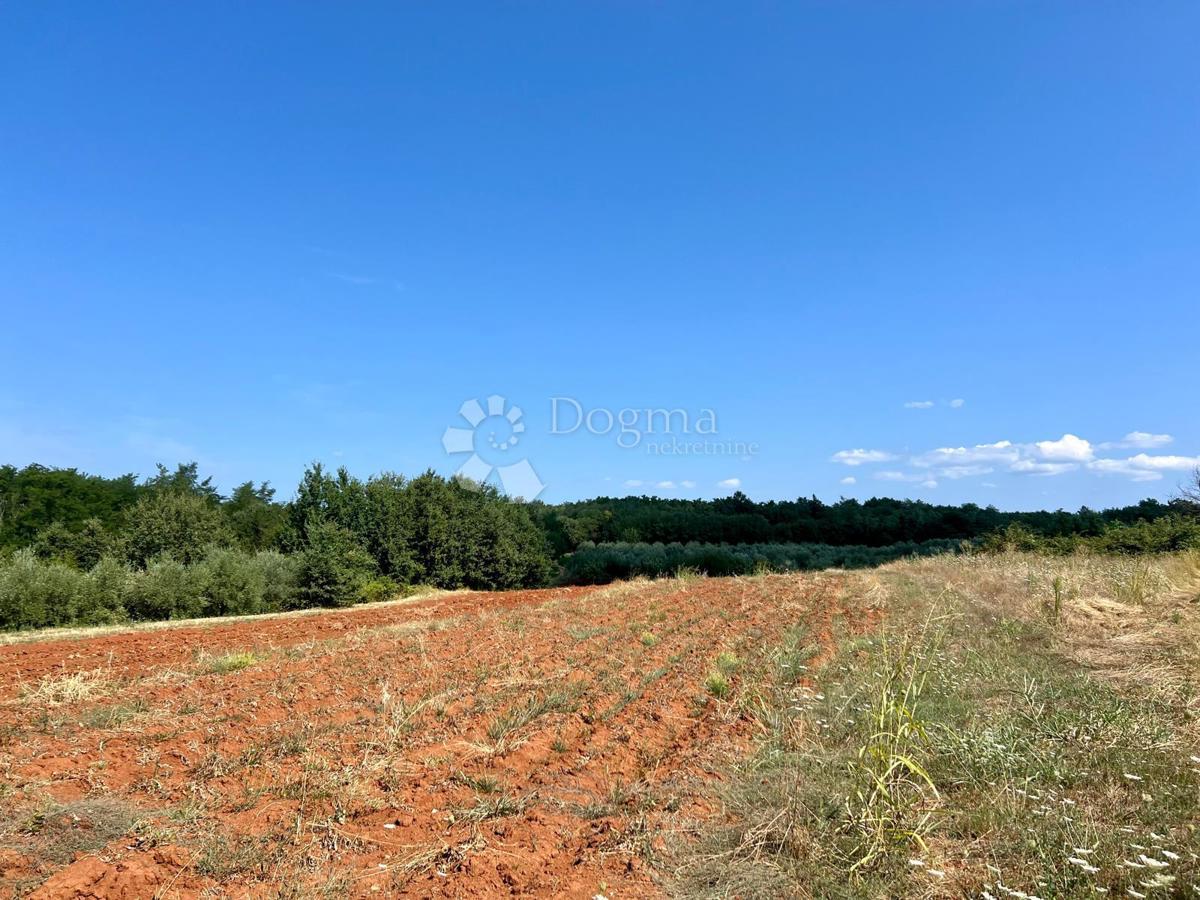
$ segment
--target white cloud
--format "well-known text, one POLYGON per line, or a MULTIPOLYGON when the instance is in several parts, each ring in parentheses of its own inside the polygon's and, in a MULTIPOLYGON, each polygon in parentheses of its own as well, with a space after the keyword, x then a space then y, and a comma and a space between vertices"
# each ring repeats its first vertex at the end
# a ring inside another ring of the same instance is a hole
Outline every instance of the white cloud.
POLYGON ((935 489, 938 485, 938 481, 927 472, 908 473, 894 470, 886 470, 875 473, 877 479, 888 481, 918 484, 922 487, 935 489))
MULTIPOLYGON (((1170 435, 1136 431, 1126 434, 1122 441, 1096 445, 1074 434, 1064 433, 1060 439, 1021 443, 1004 440, 970 446, 941 447, 908 457, 908 462, 917 471, 893 469, 876 472, 874 477, 881 480, 917 484, 933 488, 939 479, 959 479, 987 475, 998 469, 1031 476, 1053 477, 1082 469, 1099 474, 1120 474, 1137 481, 1161 480, 1164 472, 1186 471, 1200 467, 1200 456, 1137 454, 1124 459, 1096 458, 1096 448, 1121 446, 1153 448, 1162 446, 1174 440, 1170 435)), ((898 455, 882 450, 841 450, 830 459, 834 462, 852 466, 900 459, 898 455)))
POLYGON ((972 477, 992 473, 995 468, 985 465, 959 465, 946 467, 936 470, 939 476, 951 479, 958 479, 968 477, 972 477))
POLYGON ((961 408, 965 405, 965 400, 961 398, 956 398, 949 401, 948 405, 952 408, 956 409, 961 408))
POLYGON ((718 482, 716 486, 720 488, 731 488, 735 489, 740 487, 742 482, 739 478, 733 477, 718 482))
POLYGON ((924 401, 909 401, 903 404, 905 409, 926 409, 931 408, 935 405, 933 401, 926 400, 924 401))
POLYGON ((1158 470, 1185 470, 1194 468, 1200 464, 1200 457, 1192 457, 1175 455, 1153 456, 1143 453, 1138 453, 1127 461, 1135 466, 1158 470))
POLYGON ((1098 459, 1088 463, 1088 468, 1101 474, 1117 474, 1124 475, 1135 481, 1152 481, 1161 480, 1163 471, 1185 471, 1200 467, 1200 456, 1194 457, 1172 455, 1152 456, 1142 452, 1126 459, 1098 459))
POLYGON ((1020 449, 1009 441, 1004 440, 993 443, 979 444, 970 447, 941 447, 913 458, 912 462, 919 467, 936 468, 965 466, 996 463, 1011 463, 1020 458, 1020 449))
POLYGON ((1108 449, 1128 448, 1135 449, 1154 449, 1172 443, 1174 439, 1170 434, 1159 434, 1137 431, 1130 431, 1120 441, 1107 442, 1097 445, 1101 448, 1108 449))
POLYGON ((668 480, 665 480, 657 482, 656 487, 660 489, 669 490, 673 490, 676 486, 674 481, 668 480))
POLYGON ((1023 459, 1013 463, 1010 467, 1011 471, 1042 476, 1054 476, 1078 469, 1078 463, 1056 462, 1038 462, 1033 460, 1023 459))
POLYGON ((1098 459, 1088 464, 1088 469, 1101 474, 1115 474, 1124 475, 1137 482, 1153 481, 1162 480, 1161 472, 1145 469, 1141 469, 1131 464, 1129 460, 1105 459, 1098 459))
POLYGON ((1057 460, 1067 460, 1077 462, 1085 462, 1091 460, 1095 454, 1089 441, 1068 433, 1063 435, 1060 439, 1053 441, 1048 440, 1036 442, 1035 447, 1038 454, 1044 459, 1057 460))
POLYGON ((855 476, 847 476, 841 479, 840 478, 840 483, 846 485, 853 485, 857 483, 857 480, 855 476))
POLYGON ((864 464, 889 461, 896 458, 894 454, 884 451, 858 448, 856 449, 838 451, 831 457, 831 461, 850 466, 856 466, 864 464))
POLYGON ((681 486, 686 489, 692 489, 696 487, 696 482, 689 480, 684 480, 680 482, 681 486))
POLYGON ((629 479, 624 482, 624 486, 628 488, 634 488, 639 487, 643 485, 643 481, 635 479, 629 479))

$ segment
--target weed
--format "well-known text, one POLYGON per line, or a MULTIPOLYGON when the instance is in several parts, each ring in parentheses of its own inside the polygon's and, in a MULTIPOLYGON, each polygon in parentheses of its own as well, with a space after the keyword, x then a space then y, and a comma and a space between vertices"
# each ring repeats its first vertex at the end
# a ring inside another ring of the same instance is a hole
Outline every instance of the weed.
POLYGON ((37 853, 40 857, 60 865, 72 860, 76 854, 92 852, 105 846, 117 838, 130 832, 139 818, 135 808, 115 799, 99 798, 63 804, 53 804, 35 813, 23 824, 22 831, 36 838, 37 853))
POLYGON ((742 661, 734 654, 727 651, 723 651, 717 657, 715 663, 717 670, 724 675, 728 676, 733 674, 739 667, 742 661))
POLYGON ((202 650, 198 659, 198 664, 202 671, 209 674, 224 675, 243 670, 253 665, 259 661, 259 657, 254 653, 249 651, 229 652, 219 655, 212 655, 202 650))
POLYGON ((453 780, 470 788, 480 794, 493 794, 498 792, 502 789, 499 780, 492 776, 484 775, 473 775, 463 772, 457 772, 453 780))
POLYGON ((570 624, 565 629, 569 636, 578 641, 584 641, 602 634, 606 633, 609 629, 603 626, 594 625, 570 624))
POLYGON ((194 864, 197 873, 223 882, 234 876, 253 871, 267 864, 264 839, 241 835, 230 837, 223 834, 218 834, 211 837, 201 848, 194 864))
POLYGON ((578 690, 574 688, 567 688, 530 696, 525 703, 511 707, 491 722, 487 728, 487 736, 498 745, 504 744, 509 736, 546 714, 573 711, 577 705, 578 690))
POLYGON ((488 799, 480 798, 473 807, 457 809, 454 814, 456 820, 475 822, 480 822, 497 818, 509 817, 522 814, 525 810, 536 798, 536 794, 527 794, 520 797, 512 797, 506 794, 488 799))
POLYGON ((89 728, 110 729, 117 728, 141 717, 149 713, 149 705, 143 698, 138 698, 126 703, 107 706, 98 706, 85 711, 80 715, 80 723, 89 728))
POLYGON ((413 731, 422 713, 428 708, 443 702, 449 694, 427 695, 416 701, 410 703, 402 697, 393 696, 386 681, 381 688, 380 710, 384 722, 385 746, 391 750, 405 742, 406 736, 413 731))
POLYGON ((708 674, 704 682, 704 687, 708 694, 717 699, 725 699, 729 694, 731 690, 731 685, 726 675, 718 671, 713 671, 708 674))
POLYGON ((919 704, 928 679, 927 661, 931 650, 905 639, 894 652, 885 646, 880 680, 870 717, 871 732, 859 749, 853 771, 859 782, 852 814, 863 835, 863 844, 851 871, 870 864, 891 846, 913 842, 925 850, 924 836, 931 827, 931 813, 925 810, 929 795, 938 796, 933 781, 916 757, 928 743, 925 725, 920 715, 919 704))

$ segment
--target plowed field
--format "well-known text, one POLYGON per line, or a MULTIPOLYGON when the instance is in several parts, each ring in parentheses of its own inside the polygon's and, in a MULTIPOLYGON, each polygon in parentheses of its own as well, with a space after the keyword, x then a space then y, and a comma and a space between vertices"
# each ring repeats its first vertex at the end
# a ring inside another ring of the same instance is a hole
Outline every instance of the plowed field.
POLYGON ((755 727, 745 708, 764 654, 790 627, 804 626, 819 652, 834 627, 865 628, 875 615, 845 602, 843 576, 826 574, 729 579, 684 578, 598 587, 498 593, 447 593, 350 610, 22 641, 0 647, 0 884, 5 892, 43 897, 338 896, 657 896, 669 887, 668 866, 659 864, 672 840, 721 811, 712 796, 723 765, 747 749, 755 727))

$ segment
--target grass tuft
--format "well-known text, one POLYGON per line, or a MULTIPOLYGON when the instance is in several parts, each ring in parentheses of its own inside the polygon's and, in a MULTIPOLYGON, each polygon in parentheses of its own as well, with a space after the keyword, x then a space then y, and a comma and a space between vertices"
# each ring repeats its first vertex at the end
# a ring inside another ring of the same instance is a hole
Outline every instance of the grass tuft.
POLYGON ((725 699, 731 693, 731 685, 729 679, 722 673, 718 671, 713 671, 708 674, 704 682, 704 688, 708 694, 717 699, 725 699))
POLYGON ((224 675, 243 670, 259 662, 260 658, 255 653, 248 651, 229 652, 218 655, 211 655, 206 652, 202 651, 199 658, 199 665, 202 671, 209 674, 224 675))

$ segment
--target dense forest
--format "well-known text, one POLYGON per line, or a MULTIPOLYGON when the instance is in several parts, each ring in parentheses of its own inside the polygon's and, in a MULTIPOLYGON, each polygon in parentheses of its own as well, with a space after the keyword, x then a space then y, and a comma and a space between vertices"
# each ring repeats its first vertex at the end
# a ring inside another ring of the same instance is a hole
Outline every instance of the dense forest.
POLYGON ((1064 553, 1082 546, 1117 552, 1172 549, 1200 544, 1200 508, 1186 496, 1167 505, 1152 499, 1121 509, 1017 513, 974 505, 948 506, 882 498, 826 504, 816 498, 756 503, 740 492, 713 500, 672 500, 650 497, 603 498, 555 505, 512 501, 491 487, 457 482, 428 472, 413 478, 387 473, 362 479, 315 464, 306 470, 291 500, 279 502, 270 484, 246 482, 224 495, 189 462, 142 479, 132 474, 109 478, 35 465, 0 467, 0 628, 263 612, 315 606, 337 606, 390 596, 414 585, 499 589, 562 583, 597 583, 634 575, 659 575, 684 569, 716 574, 873 565, 903 556, 940 552, 964 546, 1038 548, 1064 553))

